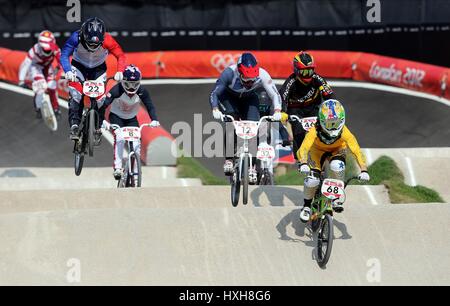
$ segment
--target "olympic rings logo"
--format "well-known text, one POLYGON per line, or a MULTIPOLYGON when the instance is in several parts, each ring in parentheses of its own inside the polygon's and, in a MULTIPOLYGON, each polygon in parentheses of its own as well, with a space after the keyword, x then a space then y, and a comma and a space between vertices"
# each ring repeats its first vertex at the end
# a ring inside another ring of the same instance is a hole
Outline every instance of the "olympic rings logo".
POLYGON ((212 66, 217 69, 217 71, 221 73, 224 70, 229 66, 235 64, 238 60, 240 56, 240 54, 232 54, 228 53, 224 54, 218 53, 212 56, 210 61, 212 66))

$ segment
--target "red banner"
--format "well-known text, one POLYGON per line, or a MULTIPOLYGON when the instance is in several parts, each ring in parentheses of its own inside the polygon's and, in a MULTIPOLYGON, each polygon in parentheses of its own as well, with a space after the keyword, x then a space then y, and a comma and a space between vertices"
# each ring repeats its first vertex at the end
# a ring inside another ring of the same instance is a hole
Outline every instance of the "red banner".
MULTIPOLYGON (((128 53, 127 56, 129 62, 139 67, 143 73, 145 78, 213 78, 218 77, 223 70, 230 65, 236 63, 239 57, 245 51, 172 51, 170 52, 150 52, 128 53)), ((361 53, 351 52, 311 51, 317 63, 317 72, 322 75, 329 78, 351 78, 352 74, 352 65, 361 55, 361 53)), ((292 73, 292 60, 296 53, 291 51, 253 51, 258 60, 260 66, 267 70, 273 78, 285 78, 292 73)))
POLYGON ((442 86, 446 81, 444 77, 448 69, 441 67, 410 61, 370 54, 366 54, 358 60, 353 79, 378 83, 382 83, 390 85, 433 94, 439 96, 443 95, 442 86))

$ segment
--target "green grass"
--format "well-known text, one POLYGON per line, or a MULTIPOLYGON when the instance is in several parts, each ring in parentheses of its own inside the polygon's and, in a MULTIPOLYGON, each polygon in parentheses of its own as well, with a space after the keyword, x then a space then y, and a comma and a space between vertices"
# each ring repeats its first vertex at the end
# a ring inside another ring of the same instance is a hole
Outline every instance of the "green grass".
POLYGON ((275 184, 278 185, 303 185, 304 177, 304 176, 300 174, 297 170, 292 168, 288 168, 286 174, 278 176, 275 177, 275 184))
POLYGON ((183 156, 183 157, 178 158, 177 163, 177 168, 178 174, 176 175, 180 178, 196 178, 200 179, 203 185, 228 185, 227 179, 217 177, 213 174, 199 162, 193 158, 183 156))
POLYGON ((386 156, 382 156, 374 162, 369 168, 369 173, 371 177, 369 184, 374 185, 385 185, 389 191, 390 199, 392 203, 421 203, 440 202, 444 202, 443 200, 437 192, 429 188, 419 185, 413 187, 405 184, 404 181, 404 177, 394 160, 386 156))
MULTIPOLYGON (((394 160, 386 156, 382 156, 373 163, 368 169, 371 179, 367 184, 370 185, 385 185, 389 192, 390 199, 392 203, 418 203, 445 202, 436 191, 420 185, 412 187, 404 183, 404 176, 396 164, 394 160)), ((286 174, 276 177, 275 180, 276 184, 281 185, 303 185, 303 176, 299 174, 297 170, 293 168, 289 168, 286 174)), ((347 179, 358 174, 359 170, 353 157, 350 155, 347 159, 346 163, 347 165, 346 177, 347 179)), ((359 185, 363 184, 354 179, 351 184, 359 185)))

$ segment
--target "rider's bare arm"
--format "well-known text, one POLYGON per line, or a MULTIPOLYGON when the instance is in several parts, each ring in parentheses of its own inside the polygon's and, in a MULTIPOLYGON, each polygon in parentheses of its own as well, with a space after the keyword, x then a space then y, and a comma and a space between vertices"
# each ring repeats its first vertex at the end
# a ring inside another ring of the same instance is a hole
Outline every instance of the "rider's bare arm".
POLYGON ((346 126, 344 126, 341 138, 346 142, 347 146, 350 150, 355 156, 360 167, 362 171, 367 171, 367 167, 365 157, 361 151, 361 149, 358 143, 356 138, 350 131, 346 126))

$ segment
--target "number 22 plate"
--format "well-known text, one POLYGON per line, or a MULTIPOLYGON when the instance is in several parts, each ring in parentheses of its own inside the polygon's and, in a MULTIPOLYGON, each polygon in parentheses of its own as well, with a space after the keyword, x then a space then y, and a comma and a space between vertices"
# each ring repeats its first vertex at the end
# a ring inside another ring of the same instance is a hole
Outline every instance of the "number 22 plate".
POLYGON ((83 93, 87 96, 94 98, 96 98, 104 94, 105 90, 105 87, 103 82, 91 81, 85 81, 83 87, 83 93))

